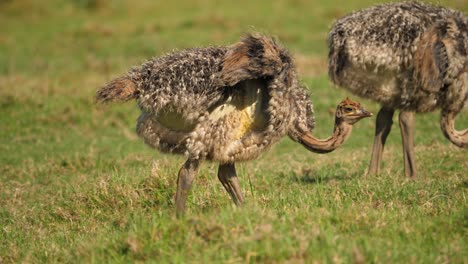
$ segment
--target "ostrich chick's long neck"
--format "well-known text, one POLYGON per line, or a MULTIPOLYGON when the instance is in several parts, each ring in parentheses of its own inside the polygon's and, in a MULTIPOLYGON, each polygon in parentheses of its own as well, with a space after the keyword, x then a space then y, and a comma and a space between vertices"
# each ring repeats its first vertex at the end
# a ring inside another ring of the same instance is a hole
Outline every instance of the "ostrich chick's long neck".
POLYGON ((352 125, 345 122, 339 119, 335 119, 335 124, 334 131, 332 136, 324 140, 318 139, 309 133, 302 134, 299 138, 299 142, 306 148, 311 151, 317 153, 327 153, 333 151, 341 145, 348 139, 351 134, 352 129, 352 125))
POLYGON ((441 121, 440 123, 443 133, 452 143, 461 148, 468 148, 468 129, 465 129, 461 131, 457 131, 455 128, 455 117, 457 113, 452 111, 443 111, 441 117, 441 121))

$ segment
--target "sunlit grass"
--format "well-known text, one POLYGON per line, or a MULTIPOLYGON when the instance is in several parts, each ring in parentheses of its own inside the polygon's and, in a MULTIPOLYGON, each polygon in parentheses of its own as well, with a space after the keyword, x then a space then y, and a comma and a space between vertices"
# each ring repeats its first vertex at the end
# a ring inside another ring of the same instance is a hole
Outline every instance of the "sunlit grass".
MULTIPOLYGON (((163 1, 52 1, 49 6, 37 1, 8 1, 0 5, 0 29, 0 262, 96 262, 219 262, 334 262, 349 263, 385 262, 466 263, 466 172, 468 168, 467 152, 450 144, 440 132, 438 112, 417 116, 416 155, 420 178, 411 181, 404 177, 400 135, 397 124, 392 129, 385 152, 382 175, 372 177, 365 175, 370 154, 374 129, 374 119, 364 120, 357 124, 349 141, 340 149, 327 155, 312 154, 288 139, 283 140, 257 160, 236 165, 247 203, 241 208, 235 208, 216 177, 217 164, 204 162, 189 197, 186 218, 175 218, 173 201, 177 172, 184 161, 183 157, 159 154, 148 147, 133 133, 138 110, 134 103, 120 104, 104 107, 94 105, 93 94, 99 86, 147 58, 185 47, 229 44, 237 40, 243 32, 255 30, 277 36, 292 52, 311 94, 317 119, 316 135, 322 138, 331 134, 333 123, 333 111, 337 103, 349 94, 331 85, 326 78, 326 35, 331 21, 352 10, 367 6, 373 1, 347 1, 339 4, 323 1, 242 1, 219 3, 210 0, 180 3, 163 1)), ((467 112, 457 119, 457 127, 468 128, 467 112)), ((378 105, 367 100, 360 100, 371 112, 378 112, 378 105)), ((467 11, 463 0, 443 3, 467 11)))

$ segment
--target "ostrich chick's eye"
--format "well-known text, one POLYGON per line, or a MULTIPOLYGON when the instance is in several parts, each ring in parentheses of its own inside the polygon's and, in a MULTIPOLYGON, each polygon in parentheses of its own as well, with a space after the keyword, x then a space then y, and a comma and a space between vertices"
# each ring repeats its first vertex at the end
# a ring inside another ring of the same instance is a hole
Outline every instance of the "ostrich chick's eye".
POLYGON ((354 110, 350 107, 345 107, 345 112, 348 113, 352 112, 354 110))

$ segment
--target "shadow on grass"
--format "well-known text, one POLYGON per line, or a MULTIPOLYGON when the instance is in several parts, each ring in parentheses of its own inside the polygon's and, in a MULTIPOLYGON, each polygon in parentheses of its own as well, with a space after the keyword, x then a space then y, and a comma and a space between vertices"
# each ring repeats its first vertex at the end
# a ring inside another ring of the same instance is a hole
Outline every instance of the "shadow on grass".
POLYGON ((350 176, 337 175, 328 177, 326 177, 315 175, 304 175, 299 177, 295 178, 296 181, 301 183, 314 184, 322 184, 330 182, 340 181, 352 179, 351 178, 350 176))
POLYGON ((347 172, 340 169, 333 169, 329 171, 325 172, 318 170, 304 169, 299 172, 293 172, 288 176, 292 178, 292 181, 300 183, 311 184, 327 184, 334 183, 339 181, 343 181, 350 180, 359 176, 357 175, 351 175, 350 172, 347 172))

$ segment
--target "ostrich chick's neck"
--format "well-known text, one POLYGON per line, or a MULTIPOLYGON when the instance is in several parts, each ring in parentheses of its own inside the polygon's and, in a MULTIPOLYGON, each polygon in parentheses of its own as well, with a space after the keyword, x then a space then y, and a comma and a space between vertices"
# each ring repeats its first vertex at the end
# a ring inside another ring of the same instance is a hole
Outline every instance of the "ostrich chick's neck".
POLYGON ((340 119, 336 119, 335 124, 334 131, 332 136, 324 140, 318 139, 308 132, 303 134, 299 137, 299 141, 304 147, 313 152, 318 153, 327 153, 333 151, 341 145, 348 139, 351 134, 352 129, 352 125, 347 123, 340 119))

